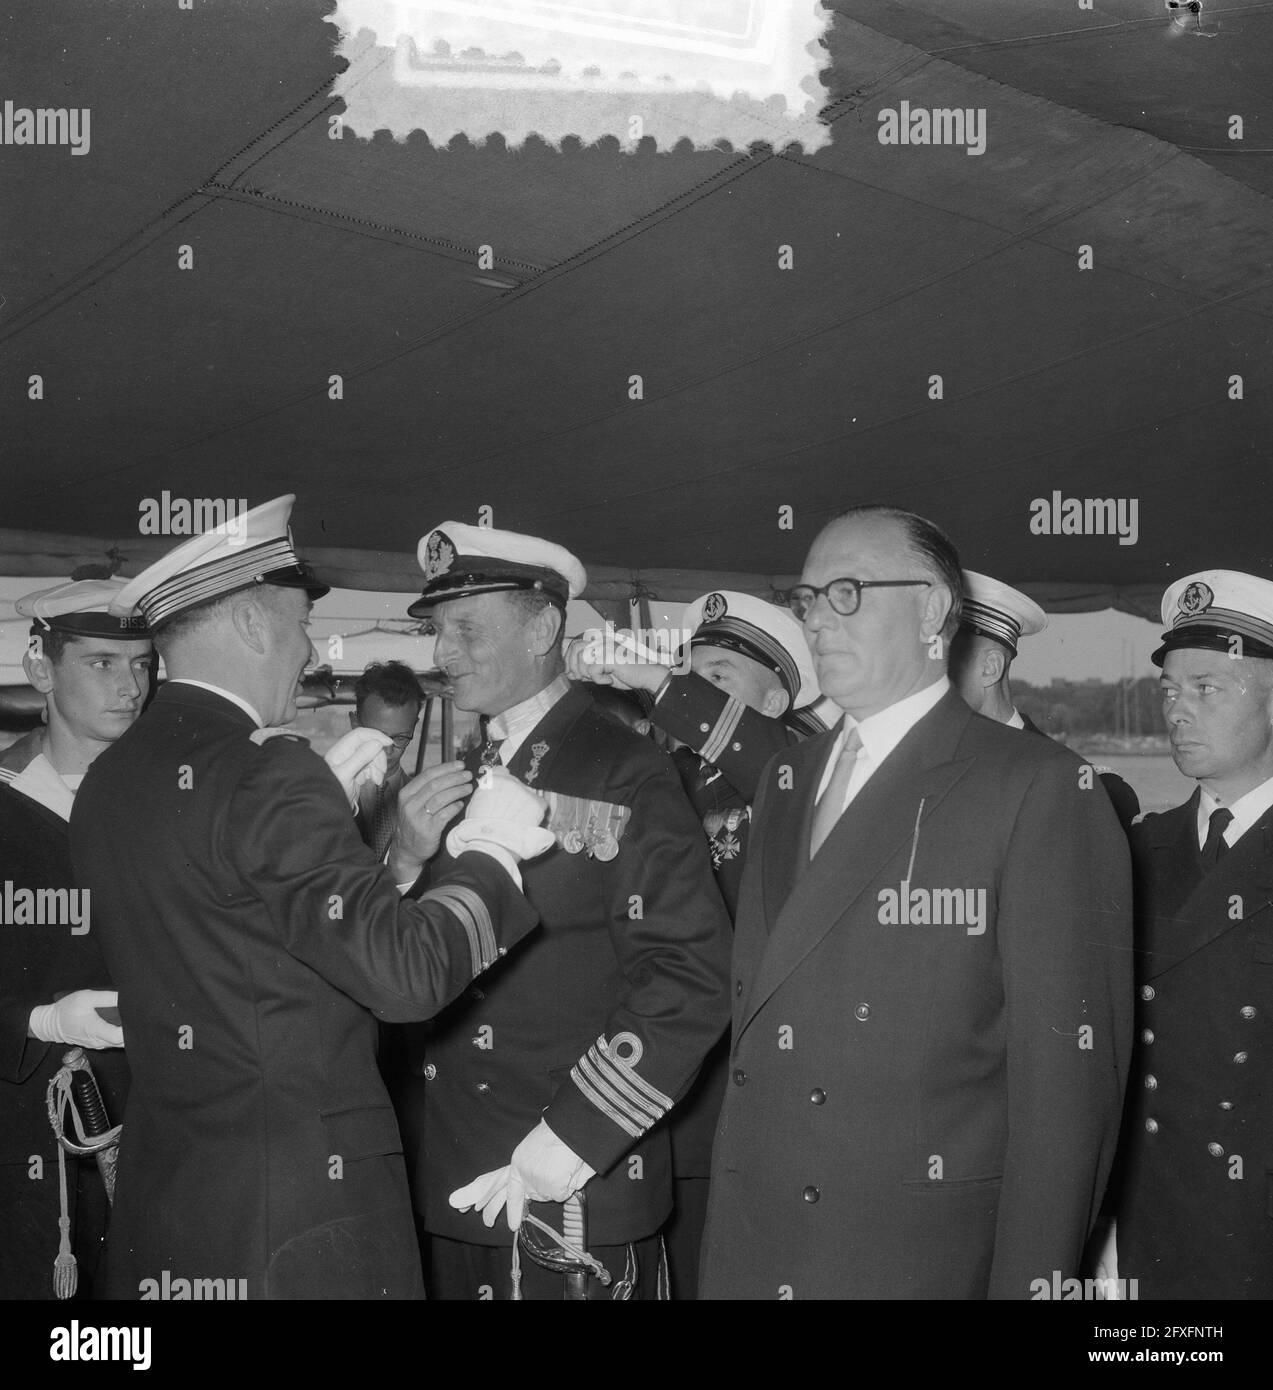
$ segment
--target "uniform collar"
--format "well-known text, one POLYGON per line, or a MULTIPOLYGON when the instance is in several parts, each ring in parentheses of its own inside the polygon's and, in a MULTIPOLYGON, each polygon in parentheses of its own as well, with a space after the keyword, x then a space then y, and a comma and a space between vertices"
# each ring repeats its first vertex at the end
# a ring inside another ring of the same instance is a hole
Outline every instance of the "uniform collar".
POLYGON ((571 690, 570 682, 565 673, 560 673, 538 693, 491 718, 487 725, 488 738, 501 741, 500 759, 506 767, 525 739, 544 717, 571 690))
POLYGON ((266 727, 263 720, 255 708, 238 694, 217 685, 191 678, 174 678, 167 681, 168 685, 190 685, 211 692, 228 700, 240 708, 250 716, 259 729, 266 727))
POLYGON ((58 774, 44 754, 40 753, 19 773, 5 776, 4 780, 14 789, 51 811, 65 821, 69 822, 75 793, 82 775, 75 777, 76 787, 72 787, 68 781, 58 774))
MULTIPOLYGON (((1270 778, 1230 804, 1228 808, 1234 818, 1225 831, 1223 837, 1227 846, 1232 847, 1246 832, 1252 828, 1273 805, 1273 778, 1270 778)), ((1199 803, 1197 813, 1197 832, 1200 847, 1204 844, 1211 815, 1216 809, 1224 805, 1199 785, 1199 803)))

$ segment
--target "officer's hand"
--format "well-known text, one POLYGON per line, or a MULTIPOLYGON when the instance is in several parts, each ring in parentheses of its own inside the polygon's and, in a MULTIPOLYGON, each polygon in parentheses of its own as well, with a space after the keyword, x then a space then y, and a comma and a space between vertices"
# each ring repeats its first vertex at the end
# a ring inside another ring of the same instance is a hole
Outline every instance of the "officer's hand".
POLYGON ((542 854, 555 842, 552 832, 540 826, 547 809, 547 802, 503 768, 484 767, 479 771, 476 790, 469 802, 464 819, 447 836, 447 850, 454 858, 466 850, 478 850, 492 855, 509 868, 500 851, 512 856, 513 863, 542 854))
POLYGON ((117 1007, 119 994, 113 990, 80 990, 68 994, 50 1004, 36 1006, 30 1015, 29 1032, 32 1037, 44 1042, 78 1046, 90 1049, 121 1048, 125 1045, 122 1028, 103 1019, 97 1010, 117 1007))
POLYGON ((506 1187, 507 1218, 510 1229, 515 1231, 520 1227, 526 1201, 564 1202, 587 1183, 595 1174, 595 1170, 558 1137, 542 1119, 513 1152, 506 1187))
POLYGON ((460 761, 451 761, 429 769, 405 784, 399 793, 394 851, 395 877, 400 881, 409 876, 398 870, 415 865, 415 872, 438 851, 443 831, 472 789, 472 776, 460 761))
POLYGON ((612 685, 626 689, 642 689, 655 693, 669 674, 670 666, 644 660, 644 653, 637 649, 627 634, 616 631, 607 635, 598 629, 590 629, 580 636, 570 639, 565 648, 567 671, 572 679, 612 685))
POLYGON ((367 779, 379 786, 387 772, 387 756, 385 752, 392 742, 388 735, 376 729, 360 727, 352 730, 336 741, 327 752, 324 759, 339 781, 352 808, 356 808, 359 788, 367 779))
POLYGON ((449 1204, 458 1211, 480 1210, 484 1224, 489 1228, 493 1226, 506 1201, 509 1167, 505 1166, 480 1176, 467 1185, 452 1192, 449 1197, 449 1204))

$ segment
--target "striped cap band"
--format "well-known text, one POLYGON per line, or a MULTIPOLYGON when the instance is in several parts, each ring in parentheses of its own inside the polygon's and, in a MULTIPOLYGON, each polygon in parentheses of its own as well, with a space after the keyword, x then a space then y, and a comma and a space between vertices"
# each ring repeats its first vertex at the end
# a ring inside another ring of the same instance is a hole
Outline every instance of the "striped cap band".
POLYGON ((1003 611, 980 602, 965 595, 960 617, 961 626, 1006 645, 1015 657, 1022 629, 1019 622, 1003 611))
POLYGON ((700 625, 691 636, 691 646, 708 645, 724 647, 749 657, 777 673, 793 703, 802 683, 796 663, 784 645, 758 626, 727 613, 717 620, 700 625))
POLYGON ((203 565, 178 573, 141 597, 137 605, 151 628, 182 611, 257 582, 265 582, 271 572, 291 569, 299 576, 303 570, 287 535, 257 545, 247 547, 203 565))

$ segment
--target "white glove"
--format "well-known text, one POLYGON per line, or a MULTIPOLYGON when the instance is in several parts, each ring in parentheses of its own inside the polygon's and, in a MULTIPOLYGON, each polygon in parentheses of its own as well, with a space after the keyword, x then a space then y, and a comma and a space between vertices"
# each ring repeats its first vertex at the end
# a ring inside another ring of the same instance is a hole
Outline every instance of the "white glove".
POLYGON ((119 1048, 124 1046, 124 1035, 121 1026, 107 1022, 96 1010, 100 1008, 117 1007, 118 993, 112 990, 80 990, 68 994, 53 1003, 36 1006, 30 1015, 29 1030, 32 1037, 44 1042, 78 1046, 91 1049, 119 1048))
POLYGON ((450 1195, 449 1203, 460 1211, 481 1207, 485 1226, 492 1227, 501 1209, 507 1204, 507 1221, 511 1230, 519 1230, 527 1201, 563 1202, 585 1185, 595 1174, 594 1170, 554 1133, 542 1119, 514 1151, 509 1167, 488 1172, 450 1195))
POLYGON ((541 854, 555 842, 552 832, 540 826, 548 804, 504 768, 482 768, 478 774, 477 788, 470 799, 463 819, 447 836, 447 850, 455 858, 465 850, 499 851, 512 857, 515 862, 541 854))
POLYGON ((378 785, 382 783, 387 772, 387 757, 385 751, 392 743, 392 738, 378 730, 364 727, 359 727, 342 736, 327 751, 324 760, 340 782, 352 809, 357 809, 358 791, 362 784, 369 780, 378 785))
POLYGON ((1099 1254, 1095 1274, 1096 1287, 1101 1299, 1108 1301, 1116 1301, 1120 1300, 1116 1231, 1116 1223, 1112 1222, 1099 1254))

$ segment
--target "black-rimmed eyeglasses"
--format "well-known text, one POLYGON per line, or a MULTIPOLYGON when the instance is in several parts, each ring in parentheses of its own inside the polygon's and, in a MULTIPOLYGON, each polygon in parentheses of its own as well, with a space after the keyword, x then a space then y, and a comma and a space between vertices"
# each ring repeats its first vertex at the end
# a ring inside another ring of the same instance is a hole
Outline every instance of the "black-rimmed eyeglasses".
POLYGON ((860 606, 862 590, 869 588, 915 586, 931 586, 931 580, 864 581, 852 578, 836 578, 825 586, 796 585, 787 593, 787 603, 797 619, 803 622, 819 595, 826 595, 830 605, 835 612, 843 616, 849 616, 855 613, 860 606))

